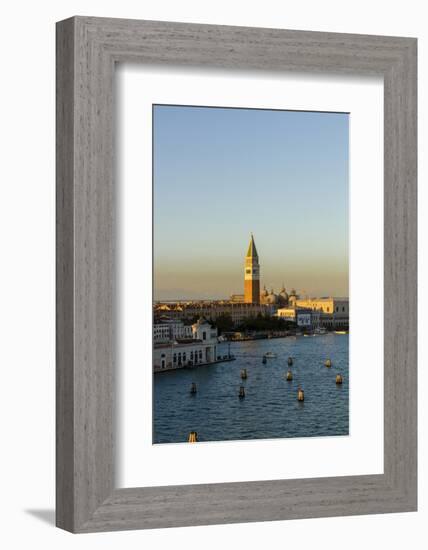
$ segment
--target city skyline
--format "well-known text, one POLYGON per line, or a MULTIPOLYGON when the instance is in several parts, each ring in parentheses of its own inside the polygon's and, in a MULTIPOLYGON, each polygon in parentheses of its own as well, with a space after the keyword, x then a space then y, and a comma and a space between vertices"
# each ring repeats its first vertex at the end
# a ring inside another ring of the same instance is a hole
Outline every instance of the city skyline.
POLYGON ((154 300, 227 299, 230 295, 243 293, 242 275, 248 238, 252 232, 255 237, 261 265, 261 287, 274 288, 277 293, 282 285, 310 295, 348 296, 348 146, 349 116, 344 113, 330 113, 167 106, 153 106, 154 155, 154 300))

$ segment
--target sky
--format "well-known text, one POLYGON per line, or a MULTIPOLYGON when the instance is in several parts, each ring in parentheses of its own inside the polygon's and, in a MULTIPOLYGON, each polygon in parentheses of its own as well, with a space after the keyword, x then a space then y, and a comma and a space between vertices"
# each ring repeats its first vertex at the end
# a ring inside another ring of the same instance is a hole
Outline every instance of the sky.
POLYGON ((283 283, 289 292, 293 287, 304 296, 348 296, 348 180, 349 114, 333 113, 155 105, 153 109, 154 263, 154 300, 227 298, 232 294, 243 294, 244 260, 252 231, 260 260, 261 285, 278 292, 283 283))

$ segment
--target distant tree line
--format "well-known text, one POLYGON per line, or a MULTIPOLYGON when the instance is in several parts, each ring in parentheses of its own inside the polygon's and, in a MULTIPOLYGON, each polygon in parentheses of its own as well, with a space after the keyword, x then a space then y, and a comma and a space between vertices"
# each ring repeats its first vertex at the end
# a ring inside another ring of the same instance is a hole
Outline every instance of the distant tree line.
POLYGON ((237 325, 234 324, 230 315, 225 314, 218 317, 214 322, 214 324, 218 329, 219 335, 225 332, 240 331, 244 332, 255 331, 277 331, 286 330, 295 327, 295 323, 291 321, 271 316, 264 316, 259 314, 255 317, 250 317, 245 319, 237 325))
MULTIPOLYGON (((219 316, 214 320, 207 318, 207 321, 217 328, 219 335, 226 332, 231 332, 238 331, 242 332, 261 331, 276 331, 287 330, 296 327, 295 322, 272 316, 263 316, 260 312, 257 316, 244 319, 241 323, 237 324, 234 323, 230 314, 223 314, 219 316)), ((184 321, 187 324, 193 324, 197 322, 200 317, 197 315, 192 318, 184 321)), ((154 322, 159 322, 156 316, 154 322)))

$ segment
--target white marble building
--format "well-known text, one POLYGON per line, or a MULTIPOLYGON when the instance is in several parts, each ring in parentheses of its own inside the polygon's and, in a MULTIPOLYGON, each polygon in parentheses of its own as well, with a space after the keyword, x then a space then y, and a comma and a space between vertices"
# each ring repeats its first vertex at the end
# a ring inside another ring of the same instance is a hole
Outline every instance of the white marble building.
POLYGON ((184 324, 183 321, 175 319, 165 319, 153 325, 153 340, 155 344, 160 343, 166 343, 174 340, 191 338, 193 337, 192 326, 184 324))
POLYGON ((168 342, 158 343, 154 345, 153 354, 153 368, 155 372, 186 367, 193 367, 213 363, 227 358, 217 356, 218 332, 210 323, 203 319, 199 319, 198 322, 191 326, 191 338, 175 339, 168 342))

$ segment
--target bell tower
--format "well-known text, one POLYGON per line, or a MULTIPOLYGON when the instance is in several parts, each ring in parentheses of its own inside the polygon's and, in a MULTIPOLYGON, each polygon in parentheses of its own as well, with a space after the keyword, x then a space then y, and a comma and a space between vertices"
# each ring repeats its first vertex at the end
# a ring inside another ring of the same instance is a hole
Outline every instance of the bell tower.
POLYGON ((249 245, 245 260, 244 283, 244 302, 258 304, 260 303, 260 269, 259 260, 254 240, 252 233, 249 245))

